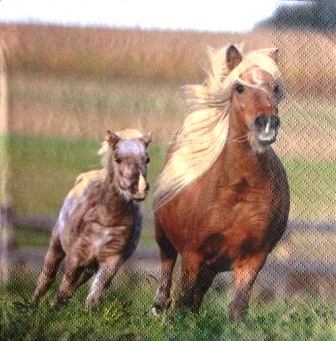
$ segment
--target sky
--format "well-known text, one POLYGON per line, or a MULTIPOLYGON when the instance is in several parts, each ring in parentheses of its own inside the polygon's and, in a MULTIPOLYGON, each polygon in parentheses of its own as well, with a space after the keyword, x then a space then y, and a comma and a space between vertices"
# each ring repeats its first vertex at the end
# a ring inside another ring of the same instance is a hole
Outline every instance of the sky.
POLYGON ((272 15, 282 0, 203 0, 199 1, 193 0, 65 0, 0 0, 0 22, 37 22, 88 26, 133 27, 147 29, 155 28, 160 29, 172 29, 216 31, 247 31, 253 28, 255 23, 272 15))

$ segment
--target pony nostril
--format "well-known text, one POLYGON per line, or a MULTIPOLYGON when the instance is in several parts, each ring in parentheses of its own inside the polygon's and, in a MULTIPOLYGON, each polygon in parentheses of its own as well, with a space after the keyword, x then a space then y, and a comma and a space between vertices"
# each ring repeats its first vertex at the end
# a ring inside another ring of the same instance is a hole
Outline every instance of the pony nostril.
POLYGON ((271 119, 271 126, 274 130, 275 129, 279 128, 280 124, 280 118, 277 116, 273 116, 271 119))
POLYGON ((260 115, 255 118, 254 123, 255 129, 256 127, 259 131, 260 130, 265 127, 268 121, 267 117, 264 115, 260 115))

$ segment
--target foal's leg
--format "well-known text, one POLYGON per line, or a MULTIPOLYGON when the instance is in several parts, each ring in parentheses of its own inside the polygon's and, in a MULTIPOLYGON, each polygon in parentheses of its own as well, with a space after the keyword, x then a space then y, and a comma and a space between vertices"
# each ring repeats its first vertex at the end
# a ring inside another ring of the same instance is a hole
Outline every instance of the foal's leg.
POLYGON ((244 319, 247 315, 248 303, 252 290, 253 285, 258 274, 265 262, 267 255, 263 254, 249 258, 237 263, 234 265, 235 283, 235 293, 234 298, 230 304, 228 310, 229 316, 229 320, 233 322, 240 321, 244 319))
POLYGON ((121 256, 117 255, 109 258, 104 261, 104 263, 101 263, 98 271, 93 282, 88 296, 86 300, 86 308, 91 309, 96 307, 99 303, 101 298, 105 291, 109 286, 114 276, 124 261, 121 256))
POLYGON ((50 245, 45 258, 43 267, 38 279, 37 283, 37 287, 31 301, 35 304, 39 301, 40 297, 47 291, 54 280, 59 266, 65 255, 59 238, 57 233, 53 231, 53 234, 51 238, 50 245))
POLYGON ((95 272, 94 269, 85 269, 80 275, 75 285, 75 290, 77 290, 80 286, 84 284, 92 277, 95 272))
POLYGON ((201 264, 199 255, 194 253, 188 253, 182 255, 182 286, 181 291, 176 302, 176 307, 179 308, 183 308, 183 307, 191 309, 194 312, 198 312, 198 308, 194 304, 194 299, 197 281, 201 268, 201 264))
POLYGON ((76 288, 76 284, 82 272, 82 268, 80 265, 77 257, 72 257, 71 254, 66 256, 65 272, 62 279, 58 292, 52 304, 53 306, 57 306, 63 303, 69 299, 73 294, 76 288))
POLYGON ((172 282, 172 274, 173 270, 176 260, 177 256, 177 252, 171 244, 164 236, 157 237, 157 241, 160 247, 161 268, 160 281, 159 287, 156 294, 155 299, 154 305, 152 310, 154 314, 158 314, 164 309, 168 309, 171 304, 170 294, 172 282))

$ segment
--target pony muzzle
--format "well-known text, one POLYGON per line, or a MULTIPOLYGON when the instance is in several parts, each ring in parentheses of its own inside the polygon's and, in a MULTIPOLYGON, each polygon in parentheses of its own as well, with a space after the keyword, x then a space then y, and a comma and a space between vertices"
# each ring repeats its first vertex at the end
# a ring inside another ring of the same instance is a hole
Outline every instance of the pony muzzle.
POLYGON ((148 191, 149 189, 149 185, 144 176, 140 173, 138 182, 136 186, 136 190, 135 192, 132 196, 134 200, 141 201, 145 199, 148 191))
POLYGON ((253 128, 252 126, 257 142, 258 142, 263 145, 269 145, 275 142, 280 124, 280 120, 278 116, 274 115, 272 115, 272 116, 263 114, 258 116, 257 116, 253 122, 253 128))

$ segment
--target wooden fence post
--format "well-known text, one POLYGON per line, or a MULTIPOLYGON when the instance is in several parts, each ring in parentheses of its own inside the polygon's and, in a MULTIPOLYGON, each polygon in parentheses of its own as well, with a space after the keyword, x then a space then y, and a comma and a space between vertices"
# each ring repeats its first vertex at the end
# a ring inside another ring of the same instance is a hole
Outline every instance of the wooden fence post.
POLYGON ((9 188, 10 164, 10 157, 8 148, 9 142, 9 128, 8 105, 8 91, 7 74, 5 56, 5 45, 0 36, 0 281, 7 281, 9 278, 10 269, 9 250, 15 245, 14 238, 14 234, 12 220, 13 219, 12 212, 12 200, 9 188))

